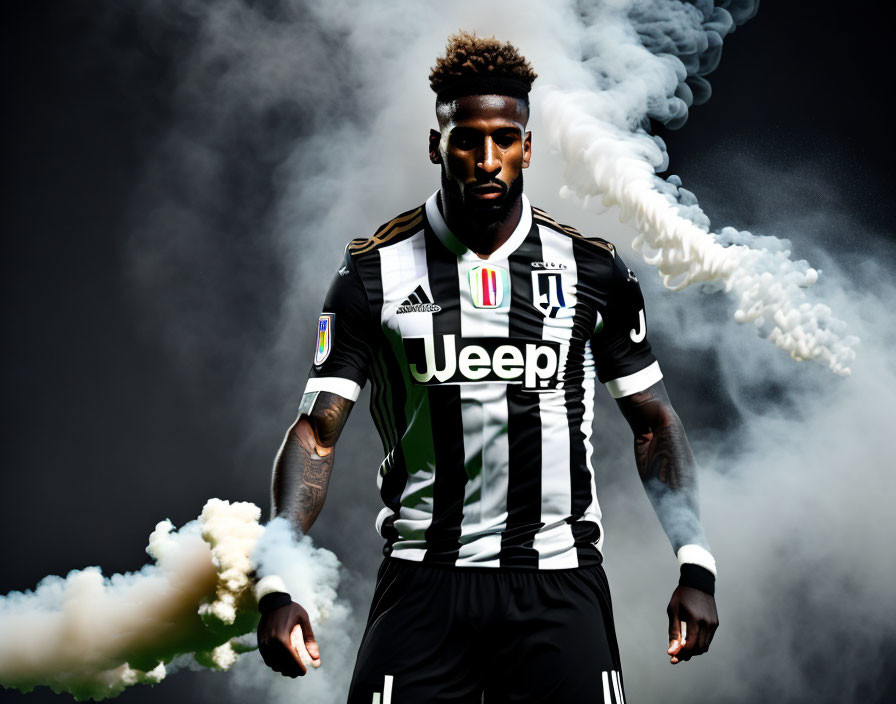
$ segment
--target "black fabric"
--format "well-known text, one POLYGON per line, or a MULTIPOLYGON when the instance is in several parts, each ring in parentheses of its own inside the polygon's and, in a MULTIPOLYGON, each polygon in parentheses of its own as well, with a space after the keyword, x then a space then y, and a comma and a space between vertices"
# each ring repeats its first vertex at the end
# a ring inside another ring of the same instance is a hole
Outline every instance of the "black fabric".
MULTIPOLYGON (((585 361, 585 343, 593 334, 597 307, 593 294, 595 283, 606 277, 608 254, 584 239, 573 239, 573 253, 578 277, 577 293, 580 297, 576 309, 567 361, 565 393, 570 443, 571 526, 579 564, 584 566, 601 563, 602 558, 595 544, 600 538, 600 527, 598 523, 580 519, 592 503, 592 478, 586 459, 585 436, 582 427, 586 411, 582 369, 585 361)), ((596 475, 593 481, 598 482, 596 475)))
POLYGON ((597 312, 602 316, 603 326, 591 337, 598 379, 603 383, 641 371, 656 361, 646 336, 636 341, 642 331, 641 314, 645 309, 643 297, 637 280, 618 255, 613 259, 611 268, 598 287, 605 289, 599 294, 604 302, 598 304, 597 312))
POLYGON ((392 704, 436 704, 442 702, 480 704, 595 702, 619 704, 609 671, 621 672, 607 580, 600 566, 562 570, 540 571, 442 566, 388 558, 381 565, 365 633, 361 643, 348 699, 349 704, 370 704, 375 693, 382 693, 386 676, 392 676, 392 704), (611 699, 603 699, 603 673, 610 682, 611 699))
MULTIPOLYGON (((586 343, 594 327, 594 308, 584 301, 576 307, 566 367, 569 371, 565 378, 565 395, 570 446, 570 469, 571 504, 570 512, 573 517, 582 517, 592 502, 592 477, 588 467, 586 456, 585 434, 582 427, 586 411, 582 369, 584 365, 586 343)), ((594 278, 595 251, 592 245, 583 240, 572 240, 572 247, 578 280, 594 278)), ((599 529, 596 523, 590 521, 574 526, 573 531, 578 549, 596 541, 599 537, 599 529)))
POLYGON ((346 255, 344 264, 335 275, 326 296, 322 312, 332 316, 329 353, 322 363, 312 365, 310 377, 336 377, 347 378, 363 386, 368 376, 371 359, 370 342, 373 338, 374 328, 371 318, 367 295, 360 276, 351 265, 350 257, 346 255))
MULTIPOLYGON (((539 555, 534 546, 535 535, 545 524, 541 521, 542 499, 542 423, 540 414, 539 395, 523 389, 520 385, 508 384, 506 390, 508 409, 508 460, 507 524, 501 535, 501 548, 499 556, 501 566, 538 568, 539 555)), ((511 293, 508 320, 510 338, 524 338, 541 340, 543 336, 543 317, 532 305, 533 296, 531 261, 541 261, 544 257, 537 226, 533 223, 527 237, 509 258, 511 293)))
POLYGON ((579 566, 588 566, 602 563, 602 556, 596 545, 601 536, 601 529, 597 522, 577 519, 576 515, 570 518, 574 544, 576 549, 579 566))
POLYGON ((258 603, 258 609, 260 613, 265 614, 292 603, 291 595, 281 592, 271 592, 262 597, 258 603))
POLYGON ((395 424, 394 436, 379 469, 382 480, 380 491, 383 502, 394 513, 385 519, 381 527, 380 534, 385 539, 384 554, 389 554, 392 545, 401 537, 394 525, 401 508, 401 497, 408 480, 407 468, 402 439, 408 427, 404 409, 406 401, 406 391, 394 356, 390 352, 377 356, 377 363, 373 366, 382 368, 382 372, 375 377, 371 405, 375 397, 384 396, 391 407, 391 416, 395 424))
POLYGON ((680 576, 679 585, 693 587, 710 595, 714 595, 716 579, 712 572, 701 566, 692 564, 682 564, 680 570, 680 576))
POLYGON ((457 79, 440 88, 437 93, 437 102, 447 102, 464 96, 475 95, 499 95, 512 97, 524 100, 528 105, 528 96, 531 86, 523 81, 507 77, 484 76, 470 76, 457 79))
MULTIPOLYGON (((385 540, 384 553, 388 554, 392 546, 400 537, 393 524, 400 510, 400 499, 407 482, 407 469, 402 442, 407 426, 405 413, 406 393, 398 363, 380 327, 372 325, 373 349, 371 364, 371 385, 370 410, 384 446, 384 459, 378 470, 382 479, 380 491, 383 503, 394 512, 383 521, 380 533, 385 540)), ((372 319, 377 319, 383 304, 381 261, 379 255, 374 251, 358 257, 353 264, 364 284, 372 319)))

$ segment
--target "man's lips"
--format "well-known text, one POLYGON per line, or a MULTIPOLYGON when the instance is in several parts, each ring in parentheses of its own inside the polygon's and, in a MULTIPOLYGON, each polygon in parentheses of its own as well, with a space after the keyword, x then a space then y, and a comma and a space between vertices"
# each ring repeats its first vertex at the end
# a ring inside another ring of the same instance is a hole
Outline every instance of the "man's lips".
POLYGON ((505 189, 499 186, 492 184, 488 184, 484 185, 478 186, 469 189, 472 196, 478 199, 496 199, 502 197, 505 193, 505 189))

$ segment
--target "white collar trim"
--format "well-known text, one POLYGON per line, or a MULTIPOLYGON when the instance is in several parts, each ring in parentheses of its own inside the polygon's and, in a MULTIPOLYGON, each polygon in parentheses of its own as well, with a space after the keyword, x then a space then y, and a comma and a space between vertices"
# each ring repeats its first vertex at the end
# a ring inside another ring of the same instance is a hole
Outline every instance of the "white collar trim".
POLYGON ((448 249, 461 257, 484 261, 505 259, 522 244, 531 229, 532 221, 531 207, 526 195, 521 193, 522 207, 522 212, 519 223, 506 241, 496 250, 486 257, 482 257, 465 246, 448 227, 438 207, 438 199, 440 191, 436 190, 426 201, 425 208, 427 218, 435 234, 448 249))

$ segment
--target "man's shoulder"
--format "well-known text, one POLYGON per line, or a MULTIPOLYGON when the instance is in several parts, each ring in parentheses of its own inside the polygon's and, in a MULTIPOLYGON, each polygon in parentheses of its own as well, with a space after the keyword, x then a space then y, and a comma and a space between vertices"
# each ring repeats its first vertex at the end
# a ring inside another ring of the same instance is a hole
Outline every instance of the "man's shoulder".
POLYGON ((401 213, 381 225, 372 236, 353 239, 347 246, 345 255, 355 257, 365 255, 375 251, 385 246, 398 243, 422 230, 424 226, 425 216, 425 205, 421 205, 401 213))
POLYGON ((533 205, 532 212, 534 223, 566 237, 582 243, 583 251, 590 252, 602 257, 616 258, 616 248, 612 243, 602 238, 583 235, 575 228, 569 225, 560 223, 545 211, 533 205))

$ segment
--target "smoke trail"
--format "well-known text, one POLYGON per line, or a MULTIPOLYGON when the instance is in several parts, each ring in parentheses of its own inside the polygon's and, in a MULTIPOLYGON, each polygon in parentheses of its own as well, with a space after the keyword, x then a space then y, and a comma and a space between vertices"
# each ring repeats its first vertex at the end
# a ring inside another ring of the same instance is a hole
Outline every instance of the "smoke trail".
MULTIPOLYGON (((736 321, 753 322, 758 332, 797 360, 817 360, 838 374, 848 374, 857 338, 846 334, 845 326, 825 304, 808 302, 802 289, 815 283, 819 273, 804 261, 792 261, 786 244, 726 228, 717 234, 707 233, 709 222, 691 194, 681 190, 681 180, 662 181, 653 171, 667 169, 668 159, 663 142, 647 133, 650 118, 678 128, 686 120, 688 106, 709 99, 709 88, 704 76, 718 65, 723 37, 735 28, 735 20, 727 10, 707 2, 693 4, 657 0, 596 5, 585 11, 582 50, 589 84, 549 86, 541 91, 548 131, 566 161, 566 193, 573 193, 605 209, 618 205, 620 220, 633 221, 638 233, 633 245, 649 264, 657 267, 667 288, 678 291, 695 282, 720 281, 737 302, 736 321)), ((759 3, 749 1, 732 4, 736 17, 742 22, 755 13, 759 3)))
MULTIPOLYGON (((863 252, 831 254, 808 242, 827 273, 827 296, 865 342, 861 359, 848 379, 831 380, 823 369, 803 368, 795 375, 792 364, 775 356, 773 348, 746 350, 734 324, 696 290, 665 297, 652 282, 644 282, 658 339, 675 339, 676 357, 664 366, 671 391, 676 383, 684 394, 672 395, 687 420, 709 404, 700 400, 709 394, 713 412, 729 415, 721 430, 689 424, 689 434, 702 467, 701 501, 707 532, 720 563, 718 598, 721 626, 707 659, 675 675, 676 701, 686 701, 686 692, 699 688, 705 700, 719 702, 763 701, 792 702, 888 701, 890 688, 887 679, 896 637, 896 617, 888 605, 896 567, 890 544, 896 521, 891 508, 896 485, 887 461, 888 410, 896 400, 896 370, 890 350, 896 342, 896 327, 889 312, 896 303, 896 291, 886 273, 896 262, 896 254, 879 233, 863 231, 863 252), (710 345, 719 371, 694 368, 710 345), (699 386, 701 381, 722 386, 714 394, 699 386), (872 288, 856 282, 875 281, 872 288)), ((661 664, 662 609, 668 597, 667 580, 644 580, 644 565, 662 571, 667 547, 657 533, 655 519, 629 482, 637 481, 607 469, 631 464, 629 446, 612 438, 624 432, 608 407, 602 434, 602 503, 607 509, 607 570, 614 589, 623 659, 642 698, 669 688, 671 675, 661 664)), ((816 170, 775 177, 776 189, 792 206, 785 217, 757 222, 761 230, 799 234, 807 215, 825 219, 824 232, 857 233, 855 215, 833 197, 818 214, 815 203, 801 201, 798 195, 807 178, 830 187, 816 170)), ((774 166, 750 161, 728 173, 738 187, 749 191, 774 175, 774 166)))
POLYGON ((33 592, 13 592, 0 600, 0 685, 29 692, 36 686, 48 686, 55 692, 70 692, 77 700, 110 698, 134 684, 156 684, 172 671, 194 662, 208 668, 225 670, 234 665, 240 652, 254 648, 254 637, 246 644, 237 638, 254 630, 258 617, 252 588, 255 574, 280 574, 294 593, 300 596, 317 624, 346 619, 349 609, 336 601, 338 564, 331 552, 314 548, 307 537, 297 544, 284 520, 273 521, 265 528, 259 525, 260 509, 252 503, 208 500, 199 518, 176 531, 169 520, 161 521, 150 536, 147 552, 155 562, 134 573, 104 576, 97 566, 73 571, 65 578, 45 577, 33 592))

